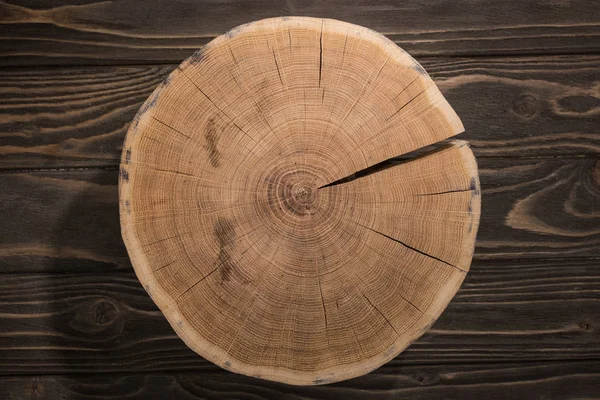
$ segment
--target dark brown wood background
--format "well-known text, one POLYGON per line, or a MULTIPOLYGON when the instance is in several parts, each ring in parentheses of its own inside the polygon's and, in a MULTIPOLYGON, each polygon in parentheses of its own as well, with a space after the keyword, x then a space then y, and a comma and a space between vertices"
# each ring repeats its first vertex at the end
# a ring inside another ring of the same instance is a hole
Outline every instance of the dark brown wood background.
POLYGON ((9 0, 0 3, 0 399, 204 399, 208 398, 377 399, 569 399, 600 398, 600 23, 600 2, 584 0, 515 1, 511 0, 332 0, 258 0, 180 1, 9 0), (430 73, 463 120, 467 131, 460 137, 470 141, 480 163, 483 213, 473 266, 461 290, 432 329, 395 360, 367 376, 323 387, 296 387, 239 376, 220 370, 191 351, 179 340, 136 279, 119 235, 116 169, 126 128, 143 101, 173 68, 196 49, 233 26, 256 19, 282 15, 306 15, 342 19, 381 31, 416 57, 430 73))

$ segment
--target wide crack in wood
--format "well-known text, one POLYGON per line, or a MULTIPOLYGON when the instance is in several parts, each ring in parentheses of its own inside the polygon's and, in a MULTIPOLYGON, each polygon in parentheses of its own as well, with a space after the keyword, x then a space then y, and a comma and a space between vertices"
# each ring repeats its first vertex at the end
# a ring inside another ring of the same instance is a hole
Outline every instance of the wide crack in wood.
POLYGON ((460 143, 442 141, 429 146, 424 147, 405 154, 387 159, 363 169, 355 172, 347 176, 319 187, 318 189, 322 189, 341 184, 365 177, 379 172, 398 165, 406 163, 428 156, 455 146, 461 147, 468 144, 465 142, 458 142, 460 143))

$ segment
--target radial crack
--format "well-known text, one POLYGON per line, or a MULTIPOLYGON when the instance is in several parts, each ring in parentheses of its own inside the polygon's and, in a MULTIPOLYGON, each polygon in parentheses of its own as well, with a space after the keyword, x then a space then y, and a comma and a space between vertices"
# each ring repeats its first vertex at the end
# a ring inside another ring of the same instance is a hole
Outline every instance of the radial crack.
POLYGON ((430 196, 446 194, 450 193, 454 193, 467 192, 472 191, 477 189, 471 188, 467 188, 465 189, 460 189, 444 191, 440 192, 428 193, 419 194, 415 194, 415 196, 430 196))
POLYGON ((403 109, 410 104, 421 95, 429 89, 430 88, 425 88, 420 92, 403 105, 399 108, 396 112, 386 119, 386 121, 388 121, 395 116, 403 109))
POLYGON ((368 176, 395 166, 419 159, 447 149, 451 147, 461 147, 466 144, 461 144, 442 142, 440 142, 435 144, 423 147, 407 153, 384 160, 376 164, 367 167, 342 178, 321 186, 317 189, 321 189, 351 181, 368 176))
POLYGON ((282 78, 280 71, 280 68, 278 63, 277 60, 274 49, 272 49, 273 55, 274 60, 277 71, 280 81, 281 85, 284 86, 282 78))
POLYGON ((394 162, 392 159, 388 159, 376 164, 366 168, 358 171, 350 175, 327 184, 321 186, 317 189, 321 189, 337 185, 370 175, 394 166, 398 164, 398 162, 394 162))
POLYGON ((173 261, 165 265, 160 267, 153 270, 153 272, 156 272, 168 267, 178 261, 179 260, 174 260, 176 261, 173 261))
POLYGON ((227 47, 233 60, 236 65, 238 64, 238 62, 232 50, 230 45, 227 46, 227 47))
POLYGON ((163 172, 172 173, 176 175, 181 175, 202 179, 201 177, 188 173, 182 171, 178 171, 174 170, 157 168, 152 168, 155 170, 159 172, 163 172))
MULTIPOLYGON (((317 277, 320 294, 322 305, 324 315, 325 327, 327 330, 328 326, 328 322, 326 309, 323 294, 320 277, 320 274, 317 265, 317 277)), ((325 265, 325 259, 323 255, 322 256, 323 262, 325 265)))
POLYGON ((143 245, 142 247, 146 247, 161 242, 179 237, 189 233, 190 232, 186 232, 179 234, 179 233, 175 235, 160 239, 143 245))
POLYGON ((200 279, 195 283, 192 285, 182 293, 180 294, 178 298, 182 297, 192 289, 202 282, 216 271, 220 266, 219 264, 217 267, 216 267, 212 270, 206 275, 200 279))
POLYGON ((394 331, 398 336, 399 337, 401 336, 389 320, 379 309, 379 308, 374 305, 367 296, 363 294, 363 296, 372 307, 373 308, 383 317, 388 324, 394 331))
POLYGON ((228 114, 223 111, 197 84, 187 76, 183 70, 179 67, 178 67, 181 72, 188 80, 194 86, 202 93, 202 95, 212 103, 214 107, 218 110, 224 115, 231 119, 228 114))
MULTIPOLYGON (((220 113, 226 117, 228 121, 229 121, 238 129, 258 145, 259 143, 255 138, 250 135, 235 123, 233 118, 229 115, 216 104, 199 86, 186 75, 181 67, 177 67, 180 71, 187 79, 194 86, 206 97, 220 113)), ((238 85, 239 87, 239 84, 235 78, 235 77, 232 73, 232 76, 238 85)), ((243 90, 241 87, 240 85, 240 89, 243 90)))
POLYGON ((170 125, 160 120, 153 116, 152 115, 152 119, 161 124, 164 126, 165 126, 176 132, 189 139, 192 137, 176 129, 170 125))
POLYGON ((447 262, 437 257, 424 252, 401 241, 397 239, 386 234, 359 223, 355 223, 373 232, 385 237, 406 247, 418 253, 423 255, 441 262, 458 270, 462 272, 466 272, 457 266, 447 262))
POLYGON ((320 34, 320 55, 319 74, 319 87, 321 87, 322 70, 323 62, 323 32, 324 20, 322 20, 322 22, 320 34))
MULTIPOLYGON (((422 314, 425 315, 425 312, 423 311, 418 307, 411 301, 409 300, 400 293, 398 293, 399 296, 415 309, 422 314)), ((366 286, 364 281, 363 280, 359 275, 354 272, 354 275, 359 279, 363 286, 366 286)), ((366 297, 363 292, 362 295, 366 297)))
POLYGON ((403 93, 415 82, 421 77, 419 76, 417 76, 405 87, 394 97, 393 101, 394 101, 403 93))

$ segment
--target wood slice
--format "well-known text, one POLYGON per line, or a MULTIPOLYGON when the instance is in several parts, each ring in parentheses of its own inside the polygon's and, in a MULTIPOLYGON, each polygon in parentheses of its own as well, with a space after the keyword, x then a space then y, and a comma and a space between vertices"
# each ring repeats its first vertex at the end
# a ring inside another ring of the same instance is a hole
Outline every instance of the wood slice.
POLYGON ((476 160, 466 143, 456 141, 397 164, 372 166, 460 133, 464 127, 429 76, 415 60, 382 35, 362 27, 333 20, 295 17, 268 19, 244 25, 218 37, 185 61, 159 86, 138 112, 127 134, 120 171, 120 205, 122 233, 137 276, 183 341, 200 355, 230 371, 293 384, 324 384, 363 375, 390 360, 426 331, 452 299, 469 269, 479 220, 480 196, 476 160))

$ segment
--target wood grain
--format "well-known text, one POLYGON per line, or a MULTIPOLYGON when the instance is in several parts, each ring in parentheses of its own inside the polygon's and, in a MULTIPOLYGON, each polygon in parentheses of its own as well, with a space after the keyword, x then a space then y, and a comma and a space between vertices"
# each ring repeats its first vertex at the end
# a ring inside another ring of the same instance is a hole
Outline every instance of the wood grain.
POLYGON ((469 55, 586 53, 600 50, 600 4, 583 0, 544 3, 503 0, 492 2, 441 0, 433 3, 424 0, 398 1, 354 1, 349 3, 341 0, 322 2, 291 0, 284 2, 268 0, 206 2, 199 5, 191 0, 173 2, 166 0, 149 1, 142 9, 134 0, 113 2, 90 0, 71 2, 54 0, 41 3, 28 0, 14 0, 0 3, 1 42, 0 65, 60 65, 90 63, 96 64, 169 62, 185 58, 190 52, 231 28, 250 21, 273 16, 298 15, 340 19, 382 32, 414 55, 469 55))
MULTIPOLYGON (((117 183, 118 172, 115 168, 38 171, 0 174, 0 185, 3 189, 0 199, 0 212, 4 216, 0 228, 0 272, 40 272, 130 270, 131 266, 121 239, 119 223, 117 183)), ((482 216, 474 259, 522 259, 558 257, 598 257, 600 253, 600 188, 598 184, 598 164, 594 160, 536 159, 479 159, 480 176, 482 189, 482 216)))
MULTIPOLYGON (((4 274, 0 283, 0 375, 21 374, 43 374, 194 370, 213 373, 222 370, 191 351, 177 336, 132 273, 105 274, 4 274)), ((429 331, 398 357, 382 368, 382 373, 395 373, 400 366, 418 364, 497 362, 594 359, 600 356, 598 333, 600 319, 597 310, 600 305, 600 266, 597 261, 559 261, 522 263, 494 261, 475 262, 461 289, 440 318, 429 331)))
POLYGON ((86 170, 57 170, 41 172, 0 175, 0 185, 3 189, 0 199, 0 213, 3 217, 0 233, 0 271, 26 272, 31 271, 93 271, 113 269, 132 269, 121 238, 118 209, 117 170, 113 168, 86 170))
MULTIPOLYGON (((600 56, 571 57, 442 59, 436 58, 421 60, 465 125, 466 132, 458 137, 470 141, 477 157, 597 156, 600 152, 600 97, 596 89, 600 83, 600 56)), ((75 166, 117 165, 126 129, 142 103, 174 66, 103 67, 0 70, 0 169, 75 166)))
POLYGON ((583 160, 575 161, 556 159, 543 160, 537 159, 504 160, 480 159, 480 177, 482 184, 482 214, 475 256, 480 259, 511 258, 598 256, 600 248, 600 187, 593 172, 597 169, 597 162, 593 160, 583 160))
POLYGON ((0 378, 0 399, 21 400, 40 399, 88 400, 129 399, 225 399, 230 398, 255 400, 278 398, 301 399, 384 399, 399 398, 411 400, 430 399, 513 399, 587 399, 598 398, 597 390, 600 385, 600 376, 597 363, 592 362, 555 363, 454 365, 436 366, 405 366, 376 372, 362 377, 328 386, 297 387, 224 373, 207 374, 185 373, 154 373, 113 375, 29 376, 0 378))
POLYGON ((140 106, 165 76, 171 71, 173 67, 134 67, 112 68, 74 69, 0 71, 0 97, 2 101, 0 108, 0 164, 4 167, 47 167, 99 165, 117 165, 126 130, 140 106))

